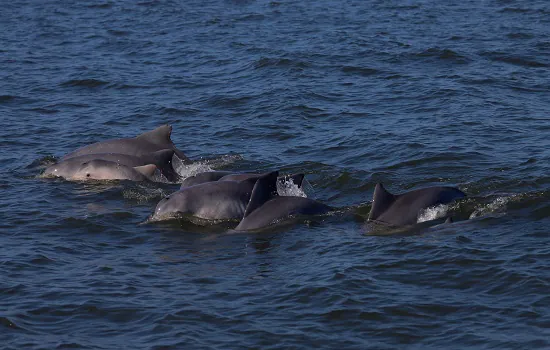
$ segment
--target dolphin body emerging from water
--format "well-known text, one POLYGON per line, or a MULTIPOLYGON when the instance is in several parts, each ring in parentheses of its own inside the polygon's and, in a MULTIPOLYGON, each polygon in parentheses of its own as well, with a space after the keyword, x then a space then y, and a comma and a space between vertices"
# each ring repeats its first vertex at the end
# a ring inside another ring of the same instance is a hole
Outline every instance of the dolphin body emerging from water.
POLYGON ((226 171, 210 171, 208 172, 202 172, 184 179, 181 185, 181 189, 203 183, 217 181, 225 176, 234 174, 234 172, 226 171))
MULTIPOLYGON (((209 172, 203 172, 187 178, 183 181, 180 189, 198 184, 217 181, 242 181, 250 179, 255 180, 270 173, 259 174, 249 173, 237 173, 225 171, 211 171, 209 172)), ((288 181, 292 181, 296 186, 301 187, 305 176, 302 172, 298 174, 278 176, 278 183, 283 184, 288 181)))
POLYGON ((240 223, 235 229, 236 231, 257 230, 286 219, 296 215, 308 215, 308 216, 325 214, 334 209, 333 208, 317 201, 308 198, 289 196, 275 196, 270 189, 276 186, 276 178, 263 176, 257 180, 244 215, 240 223))
MULTIPOLYGON (((238 220, 242 218, 249 202, 251 194, 257 181, 257 178, 250 178, 242 181, 220 181, 208 182, 184 188, 162 199, 157 205, 151 218, 152 221, 156 221, 182 214, 208 220, 238 220)), ((276 183, 278 172, 277 171, 266 174, 261 178, 268 177, 273 180, 272 186, 264 186, 258 192, 262 191, 269 192, 263 195, 270 196, 277 191, 276 183)))
POLYGON ((130 167, 137 167, 152 164, 156 166, 169 181, 176 181, 179 177, 172 166, 172 158, 175 152, 170 149, 163 150, 139 156, 134 156, 125 154, 111 153, 87 154, 74 157, 63 160, 47 168, 44 172, 43 176, 53 176, 62 177, 69 180, 73 179, 76 172, 80 171, 82 164, 94 160, 102 160, 116 163, 119 165, 130 167))
POLYGON ((157 168, 154 164, 152 164, 136 167, 131 167, 110 161, 98 159, 85 162, 79 162, 79 165, 74 165, 71 170, 70 174, 67 173, 65 178, 69 180, 85 181, 90 180, 121 180, 144 181, 149 179, 154 173, 157 168))
POLYGON ((454 187, 446 187, 440 186, 414 190, 402 194, 396 195, 392 194, 386 190, 382 184, 378 183, 375 188, 371 210, 368 217, 369 221, 379 222, 393 226, 402 226, 416 224, 422 211, 428 208, 443 204, 447 204, 459 199, 466 197, 466 194, 454 187))
POLYGON ((185 164, 191 163, 191 160, 173 144, 171 137, 172 127, 169 125, 163 125, 153 130, 132 138, 111 139, 82 147, 64 156, 62 160, 84 155, 93 154, 100 154, 111 153, 124 154, 134 156, 140 156, 154 152, 167 149, 173 150, 176 156, 185 164))

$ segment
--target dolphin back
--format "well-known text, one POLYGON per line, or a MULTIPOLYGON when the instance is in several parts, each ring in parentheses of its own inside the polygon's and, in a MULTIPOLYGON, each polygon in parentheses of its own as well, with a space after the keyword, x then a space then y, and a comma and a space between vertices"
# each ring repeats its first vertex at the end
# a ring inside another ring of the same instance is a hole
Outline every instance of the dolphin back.
POLYGON ((373 201, 370 213, 368 219, 370 221, 377 221, 395 226, 408 225, 417 223, 418 217, 422 210, 439 205, 450 203, 458 199, 466 197, 465 193, 456 188, 452 187, 438 186, 414 190, 397 195, 392 194, 385 189, 381 183, 376 185, 373 197, 373 201))

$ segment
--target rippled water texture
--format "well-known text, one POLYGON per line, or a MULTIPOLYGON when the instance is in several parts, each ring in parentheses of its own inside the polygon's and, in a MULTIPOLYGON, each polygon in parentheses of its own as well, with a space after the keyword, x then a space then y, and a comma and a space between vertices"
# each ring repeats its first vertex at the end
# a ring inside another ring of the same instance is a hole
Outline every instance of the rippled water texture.
POLYGON ((307 348, 346 349, 550 349, 550 243, 550 117, 550 6, 547 1, 248 1, 12 1, 2 3, 0 11, 0 190, 0 343, 4 349, 86 348, 91 349, 307 348), (184 221, 143 224, 161 198, 179 188, 176 183, 79 183, 38 177, 46 165, 80 146, 110 138, 134 136, 166 123, 173 126, 172 140, 197 163, 180 169, 184 175, 209 170, 306 172, 308 196, 339 208, 336 214, 272 228, 263 233, 228 234, 225 226, 200 226, 184 221), (394 193, 435 185, 457 186, 469 195, 466 201, 425 211, 419 221, 454 215, 455 222, 389 231, 364 224, 377 181, 394 193))

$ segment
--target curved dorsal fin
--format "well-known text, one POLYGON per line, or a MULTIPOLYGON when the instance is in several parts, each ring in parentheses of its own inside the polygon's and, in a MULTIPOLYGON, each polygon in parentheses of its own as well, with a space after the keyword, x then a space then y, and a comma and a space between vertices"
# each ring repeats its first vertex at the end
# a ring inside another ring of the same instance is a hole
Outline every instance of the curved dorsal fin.
POLYGON ((369 214, 368 220, 375 220, 387 210, 395 200, 396 196, 387 191, 382 184, 383 183, 378 183, 375 188, 373 196, 373 200, 371 210, 369 214))
POLYGON ((303 173, 299 173, 297 174, 293 174, 281 176, 278 180, 280 184, 285 185, 285 182, 291 182, 300 188, 302 187, 302 183, 304 179, 305 175, 303 173))
POLYGON ((135 170, 147 177, 151 177, 153 176, 155 171, 158 168, 153 164, 149 164, 142 166, 134 167, 135 170))
POLYGON ((276 171, 272 172, 262 176, 256 180, 254 187, 251 194, 250 199, 245 211, 244 217, 246 217, 255 210, 261 206, 270 199, 277 194, 277 178, 280 172, 276 171))
POLYGON ((172 156, 174 155, 174 150, 170 149, 165 149, 157 151, 146 155, 148 156, 152 156, 153 158, 157 164, 171 164, 172 160, 172 156))
POLYGON ((163 145, 172 143, 171 138, 172 127, 169 125, 163 125, 153 130, 145 133, 144 133, 136 137, 136 138, 141 140, 145 140, 151 143, 156 144, 163 145))

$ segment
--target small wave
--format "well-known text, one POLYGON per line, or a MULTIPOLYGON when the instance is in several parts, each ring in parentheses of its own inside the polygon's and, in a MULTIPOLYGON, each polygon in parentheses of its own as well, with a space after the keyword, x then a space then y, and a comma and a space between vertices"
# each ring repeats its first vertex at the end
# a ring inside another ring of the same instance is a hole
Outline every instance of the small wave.
POLYGON ((121 30, 115 30, 109 29, 111 30, 107 30, 108 33, 114 36, 127 36, 131 34, 133 32, 121 30))
POLYGON ((16 99, 17 97, 18 96, 8 95, 0 95, 0 103, 5 103, 10 102, 16 99))
POLYGON ((35 259, 34 257, 31 261, 32 264, 41 265, 49 264, 50 263, 55 262, 55 260, 51 259, 44 255, 40 254, 35 259))
POLYGON ((144 190, 142 189, 139 190, 134 188, 135 189, 127 189, 123 191, 123 197, 126 199, 136 200, 139 203, 145 203, 149 202, 154 199, 163 198, 169 194, 160 188, 150 188, 144 190))
POLYGON ((0 317, 0 325, 5 327, 7 328, 16 329, 20 329, 20 327, 11 320, 5 317, 0 317))
POLYGON ((29 111, 36 112, 42 114, 53 114, 58 113, 61 111, 57 109, 50 109, 38 107, 37 108, 32 108, 27 110, 29 111))
POLYGON ((154 1, 146 1, 138 2, 137 5, 140 6, 149 7, 156 6, 160 4, 160 1, 152 0, 154 1))
POLYGON ((112 8, 113 4, 109 2, 107 3, 99 4, 95 4, 89 5, 86 7, 90 8, 105 9, 107 9, 112 8))
POLYGON ((422 52, 416 54, 417 57, 432 57, 444 60, 448 60, 463 64, 471 61, 467 57, 463 56, 452 50, 448 49, 430 48, 422 52))
POLYGON ((261 14, 257 14, 251 13, 253 14, 247 14, 239 18, 234 19, 235 22, 246 21, 261 21, 265 19, 265 16, 261 14))
POLYGON ((422 166, 426 164, 433 164, 439 162, 447 163, 452 162, 459 162, 464 160, 468 160, 470 156, 475 155, 472 151, 468 153, 461 154, 457 153, 443 153, 430 155, 420 158, 412 159, 389 165, 390 166, 385 167, 386 170, 391 170, 409 167, 415 167, 422 166))
POLYGON ((254 98, 254 96, 215 96, 208 99, 208 103, 214 107, 222 107, 226 108, 246 105, 250 100, 254 98))
POLYGON ((386 8, 386 9, 391 10, 412 10, 419 9, 420 7, 420 5, 391 5, 387 7, 386 8))
POLYGON ((531 59, 519 56, 515 56, 500 52, 485 52, 480 55, 487 57, 489 60, 497 62, 502 62, 506 63, 520 66, 536 68, 543 67, 547 67, 550 65, 547 63, 539 62, 531 59))
POLYGON ((112 87, 118 90, 135 89, 146 89, 150 88, 149 86, 145 85, 141 85, 123 84, 117 84, 112 87))
POLYGON ((480 207, 475 209, 470 216, 470 220, 471 219, 483 216, 493 215, 497 215, 499 216, 504 214, 508 203, 516 196, 509 196, 507 197, 499 197, 487 204, 485 204, 480 207))
POLYGON ((171 107, 163 107, 161 108, 160 109, 160 114, 165 115, 166 115, 187 116, 191 114, 198 114, 200 111, 198 109, 188 108, 183 108, 183 109, 171 107))
POLYGON ((293 60, 285 58, 269 58, 263 57, 253 64, 254 68, 259 69, 257 68, 272 67, 287 67, 306 68, 310 66, 310 64, 306 62, 298 61, 293 60))
POLYGON ((67 81, 60 84, 62 86, 86 87, 93 88, 105 85, 109 84, 108 83, 108 82, 96 79, 73 79, 67 81))
POLYGON ((342 71, 345 73, 355 74, 363 76, 369 76, 374 75, 380 73, 380 71, 376 69, 364 67, 347 66, 343 66, 345 67, 342 67, 342 71))
POLYGON ((532 34, 518 32, 516 33, 510 33, 506 35, 509 39, 530 39, 534 37, 532 34))
POLYGON ((524 8, 510 7, 506 7, 498 11, 500 13, 525 13, 533 11, 534 10, 524 8))

